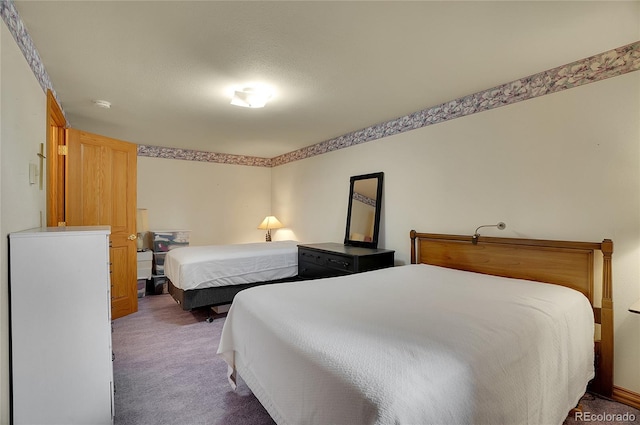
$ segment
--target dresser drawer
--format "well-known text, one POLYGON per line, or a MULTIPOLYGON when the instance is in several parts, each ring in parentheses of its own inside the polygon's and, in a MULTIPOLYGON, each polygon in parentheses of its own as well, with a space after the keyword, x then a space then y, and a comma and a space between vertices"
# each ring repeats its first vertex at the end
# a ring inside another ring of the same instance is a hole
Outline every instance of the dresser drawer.
POLYGON ((323 260, 322 256, 320 252, 304 249, 299 247, 298 252, 298 260, 299 264, 304 263, 316 264, 321 265, 323 264, 323 260))
POLYGON ((299 263, 307 263, 338 270, 348 272, 355 272, 355 262, 353 257, 339 255, 323 252, 299 249, 299 263))
POLYGON ((330 254, 324 254, 324 266, 331 269, 338 270, 346 272, 355 272, 355 262, 353 257, 349 257, 345 256, 330 254))
POLYGON ((312 278, 331 277, 367 271, 387 267, 392 267, 394 260, 394 251, 347 246, 334 243, 320 243, 322 244, 298 245, 298 275, 302 278, 312 278))
POLYGON ((300 277, 308 279, 322 278, 340 276, 344 275, 349 273, 342 270, 329 268, 321 266, 317 264, 310 262, 299 262, 298 267, 298 273, 300 277))

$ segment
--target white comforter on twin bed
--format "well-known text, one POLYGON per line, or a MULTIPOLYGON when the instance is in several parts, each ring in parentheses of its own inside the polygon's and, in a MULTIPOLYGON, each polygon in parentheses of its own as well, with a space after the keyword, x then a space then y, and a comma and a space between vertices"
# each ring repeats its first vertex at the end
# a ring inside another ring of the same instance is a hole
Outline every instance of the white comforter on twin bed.
POLYGON ((171 250, 165 256, 165 273, 175 287, 185 290, 197 289, 275 280, 297 276, 297 241, 276 241, 256 243, 181 247, 171 250))
POLYGON ((424 265, 408 265, 343 277, 257 287, 240 292, 235 298, 225 323, 218 351, 229 365, 230 381, 234 387, 237 371, 279 425, 330 424, 561 424, 586 390, 587 383, 594 375, 593 339, 594 327, 592 308, 583 294, 561 286, 509 279, 424 265))

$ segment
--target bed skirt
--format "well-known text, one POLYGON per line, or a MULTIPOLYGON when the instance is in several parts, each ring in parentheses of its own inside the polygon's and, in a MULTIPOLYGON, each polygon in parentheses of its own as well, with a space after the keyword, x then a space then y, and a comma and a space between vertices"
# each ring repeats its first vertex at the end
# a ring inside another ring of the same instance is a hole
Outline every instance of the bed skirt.
POLYGON ((252 287, 262 285, 289 282, 302 280, 297 276, 287 278, 260 282, 254 282, 245 284, 224 286, 190 290, 183 290, 174 286, 170 280, 168 280, 168 291, 177 303, 181 306, 183 310, 188 311, 196 308, 217 306, 231 303, 236 294, 242 290, 252 287))

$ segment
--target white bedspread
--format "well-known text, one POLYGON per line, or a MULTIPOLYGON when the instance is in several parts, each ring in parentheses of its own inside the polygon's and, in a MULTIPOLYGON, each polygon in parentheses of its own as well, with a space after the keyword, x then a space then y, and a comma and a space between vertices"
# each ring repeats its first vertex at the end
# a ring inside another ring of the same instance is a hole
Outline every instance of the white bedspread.
POLYGON ((501 278, 425 265, 407 265, 344 277, 257 287, 242 292, 236 296, 225 323, 218 351, 228 364, 232 386, 237 371, 278 424, 510 424, 561 424, 585 391, 587 382, 594 376, 593 337, 594 333, 593 312, 588 300, 580 293, 561 286, 501 278))
POLYGON ((188 290, 273 280, 297 276, 297 241, 275 241, 257 243, 201 246, 193 246, 173 249, 168 252, 165 258, 165 274, 177 288, 188 290))

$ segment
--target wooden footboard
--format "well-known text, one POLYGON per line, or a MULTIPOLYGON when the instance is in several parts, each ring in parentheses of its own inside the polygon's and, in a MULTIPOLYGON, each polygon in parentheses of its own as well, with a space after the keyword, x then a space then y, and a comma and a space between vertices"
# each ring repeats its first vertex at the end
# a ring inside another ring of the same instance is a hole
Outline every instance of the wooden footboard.
POLYGON ((613 241, 606 239, 600 243, 511 238, 479 237, 476 244, 472 243, 472 236, 421 233, 411 230, 411 264, 422 263, 463 270, 506 277, 531 280, 570 287, 583 293, 593 306, 595 322, 600 324, 600 339, 595 342, 596 365, 596 377, 590 385, 590 390, 611 398, 613 390, 613 357, 614 351, 613 328, 612 273, 611 261, 613 250, 613 241), (599 303, 594 303, 594 254, 598 250, 603 255, 602 268, 602 297, 599 303))

